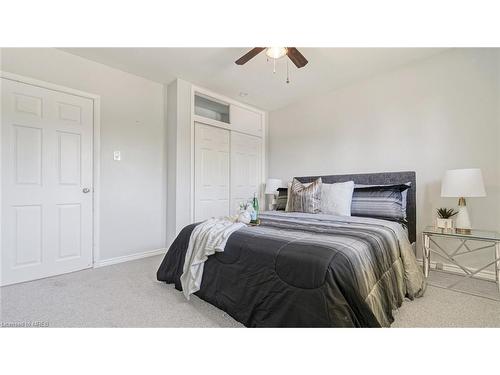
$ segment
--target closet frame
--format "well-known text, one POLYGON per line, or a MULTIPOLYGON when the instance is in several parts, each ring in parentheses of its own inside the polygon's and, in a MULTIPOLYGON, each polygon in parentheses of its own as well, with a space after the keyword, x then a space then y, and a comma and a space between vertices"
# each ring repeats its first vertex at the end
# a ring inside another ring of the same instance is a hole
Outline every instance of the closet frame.
MULTIPOLYGON (((259 186, 258 197, 262 207, 265 207, 264 184, 266 180, 267 172, 267 136, 267 119, 266 112, 232 99, 195 85, 191 85, 191 101, 190 105, 191 109, 190 127, 191 145, 191 167, 190 196, 190 216, 191 222, 194 222, 195 216, 195 133, 195 124, 199 123, 224 129, 246 135, 255 136, 261 138, 261 180, 259 186), (219 121, 201 116, 195 114, 195 94, 199 94, 230 105, 229 123, 219 121), (232 123, 233 105, 249 111, 255 112, 261 116, 262 130, 260 136, 249 132, 235 130, 232 123)), ((230 181, 229 188, 229 201, 231 206, 232 194, 230 181)), ((232 181, 231 170, 231 163, 229 169, 229 180, 232 181)), ((230 153, 232 152, 231 143, 231 135, 230 138, 230 153)))

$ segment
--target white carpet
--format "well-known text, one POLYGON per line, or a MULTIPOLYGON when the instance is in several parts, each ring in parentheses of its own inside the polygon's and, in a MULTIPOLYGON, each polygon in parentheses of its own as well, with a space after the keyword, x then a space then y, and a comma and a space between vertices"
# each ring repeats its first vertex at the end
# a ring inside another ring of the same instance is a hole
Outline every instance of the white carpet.
MULTIPOLYGON (((156 271, 163 256, 157 256, 136 261, 98 268, 1 288, 0 293, 0 319, 3 323, 22 322, 40 322, 51 327, 243 327, 222 311, 194 296, 188 301, 170 285, 156 281, 156 271)), ((425 296, 414 301, 406 301, 396 314, 396 320, 392 327, 500 327, 500 302, 444 289, 430 285, 425 296)), ((497 296, 492 282, 475 281, 474 290, 487 290, 497 296)), ((449 276, 433 273, 431 283, 446 282, 449 276)))

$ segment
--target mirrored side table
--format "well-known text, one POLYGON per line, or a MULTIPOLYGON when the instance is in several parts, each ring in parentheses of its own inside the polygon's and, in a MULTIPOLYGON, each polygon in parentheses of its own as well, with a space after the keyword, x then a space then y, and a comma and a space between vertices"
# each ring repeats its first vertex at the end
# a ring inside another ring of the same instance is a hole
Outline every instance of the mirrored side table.
POLYGON ((461 269, 465 273, 465 277, 458 281, 448 286, 449 290, 457 284, 469 278, 473 278, 480 272, 493 265, 495 266, 495 276, 497 285, 500 293, 500 233, 491 231, 472 230, 470 234, 462 234, 458 233, 453 229, 442 229, 431 226, 424 228, 423 235, 423 269, 425 277, 429 276, 431 253, 435 253, 461 269), (478 252, 488 249, 494 249, 494 260, 474 270, 470 269, 461 262, 461 256, 467 254, 478 252), (457 248, 452 251, 447 251, 434 240, 437 238, 453 238, 459 240, 459 244, 457 248), (471 248, 469 241, 479 242, 481 245, 477 247, 471 248))

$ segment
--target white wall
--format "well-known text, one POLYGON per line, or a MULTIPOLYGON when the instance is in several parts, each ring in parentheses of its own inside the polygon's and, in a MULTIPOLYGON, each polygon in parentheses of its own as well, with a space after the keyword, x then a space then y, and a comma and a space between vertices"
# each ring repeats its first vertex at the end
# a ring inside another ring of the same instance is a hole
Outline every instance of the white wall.
POLYGON ((311 98, 270 113, 269 176, 288 179, 294 176, 411 170, 417 173, 418 230, 434 221, 436 207, 443 206, 453 207, 457 204, 455 199, 440 197, 440 180, 445 170, 453 168, 479 167, 483 171, 488 197, 467 200, 474 227, 500 230, 500 54, 495 49, 459 49, 448 51, 403 67, 395 71, 366 80, 322 96, 311 98))
POLYGON ((100 225, 100 259, 104 260, 166 247, 166 190, 165 145, 163 107, 163 85, 54 49, 22 49, 2 49, 1 70, 26 76, 100 95, 101 99, 101 182, 100 225), (113 161, 113 150, 120 150, 122 154, 122 162, 113 161))

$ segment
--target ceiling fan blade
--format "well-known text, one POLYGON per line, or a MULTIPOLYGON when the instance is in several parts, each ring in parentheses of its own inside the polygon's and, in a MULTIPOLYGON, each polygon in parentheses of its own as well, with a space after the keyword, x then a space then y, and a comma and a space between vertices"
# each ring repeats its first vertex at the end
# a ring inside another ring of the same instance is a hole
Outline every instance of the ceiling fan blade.
POLYGON ((234 62, 238 65, 242 65, 244 64, 261 52, 266 48, 264 47, 256 47, 254 48, 244 55, 234 62))
POLYGON ((297 67, 298 68, 300 68, 304 66, 308 63, 307 59, 294 47, 287 47, 287 54, 290 59, 297 67))

